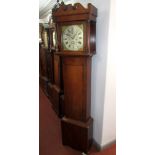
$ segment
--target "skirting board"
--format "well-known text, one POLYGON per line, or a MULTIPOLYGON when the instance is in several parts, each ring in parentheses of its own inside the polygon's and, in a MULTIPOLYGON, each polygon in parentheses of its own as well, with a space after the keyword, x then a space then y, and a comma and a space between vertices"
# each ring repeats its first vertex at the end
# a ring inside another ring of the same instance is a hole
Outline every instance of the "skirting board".
POLYGON ((93 139, 93 143, 97 150, 100 151, 105 149, 109 147, 114 144, 116 144, 116 140, 110 142, 103 146, 102 146, 99 144, 94 140, 93 139))

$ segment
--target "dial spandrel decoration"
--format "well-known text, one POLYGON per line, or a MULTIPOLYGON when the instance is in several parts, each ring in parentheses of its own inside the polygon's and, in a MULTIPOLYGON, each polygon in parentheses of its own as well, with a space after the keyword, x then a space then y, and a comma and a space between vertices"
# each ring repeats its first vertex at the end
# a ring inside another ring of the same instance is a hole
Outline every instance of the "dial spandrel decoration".
POLYGON ((84 41, 83 36, 83 24, 79 25, 75 25, 63 26, 62 29, 62 40, 63 48, 64 50, 75 51, 83 51, 83 39, 84 41))

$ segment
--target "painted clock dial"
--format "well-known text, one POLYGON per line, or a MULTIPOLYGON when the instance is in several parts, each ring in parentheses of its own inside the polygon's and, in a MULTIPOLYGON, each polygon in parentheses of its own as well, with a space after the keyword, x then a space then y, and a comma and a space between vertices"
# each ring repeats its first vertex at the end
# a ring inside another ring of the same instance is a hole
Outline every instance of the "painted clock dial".
POLYGON ((83 24, 79 25, 75 25, 63 26, 62 29, 62 38, 63 48, 64 50, 75 51, 83 51, 83 24))

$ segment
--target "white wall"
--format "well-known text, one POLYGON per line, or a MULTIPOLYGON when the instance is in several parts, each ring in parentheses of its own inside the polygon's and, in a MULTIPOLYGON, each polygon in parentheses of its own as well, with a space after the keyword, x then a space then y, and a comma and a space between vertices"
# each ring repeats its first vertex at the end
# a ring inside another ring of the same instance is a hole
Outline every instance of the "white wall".
POLYGON ((91 3, 98 8, 97 26, 97 30, 96 47, 97 47, 96 52, 97 52, 96 56, 93 57, 92 68, 92 108, 91 110, 92 116, 94 119, 94 138, 97 143, 101 145, 102 145, 103 129, 103 124, 104 104, 105 89, 106 71, 106 65, 107 57, 108 33, 109 13, 109 0, 99 0, 97 1, 92 1, 91 3))
POLYGON ((116 138, 116 102, 115 79, 115 54, 115 32, 115 0, 113 0, 111 1, 110 10, 110 22, 109 26, 108 45, 108 49, 107 60, 106 79, 105 91, 104 108, 103 127, 103 133, 101 146, 103 146, 115 140, 116 138))

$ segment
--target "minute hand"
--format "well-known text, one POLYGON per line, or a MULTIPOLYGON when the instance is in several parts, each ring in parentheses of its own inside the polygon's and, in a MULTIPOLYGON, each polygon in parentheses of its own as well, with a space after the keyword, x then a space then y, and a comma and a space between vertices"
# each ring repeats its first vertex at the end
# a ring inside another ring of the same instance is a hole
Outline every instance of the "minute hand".
POLYGON ((76 32, 73 37, 73 39, 74 39, 78 32, 76 32))

